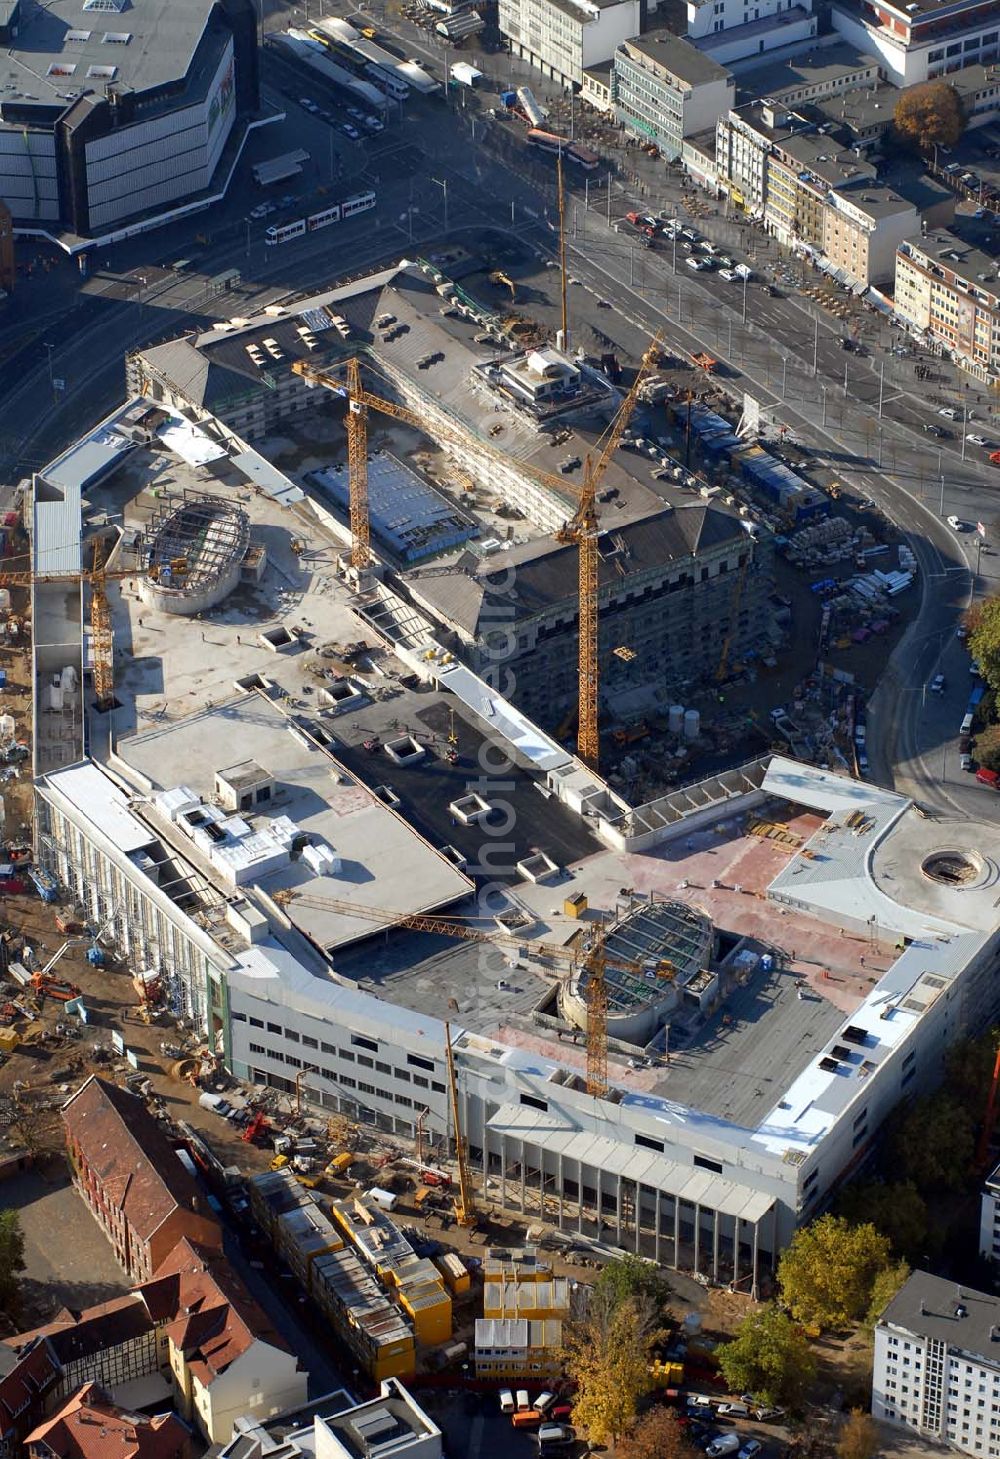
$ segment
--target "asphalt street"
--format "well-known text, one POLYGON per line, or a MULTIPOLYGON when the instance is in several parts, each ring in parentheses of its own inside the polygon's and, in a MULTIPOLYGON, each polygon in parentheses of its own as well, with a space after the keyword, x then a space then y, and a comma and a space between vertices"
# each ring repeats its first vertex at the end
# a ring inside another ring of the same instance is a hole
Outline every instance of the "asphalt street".
MULTIPOLYGON (((868 751, 876 777, 955 814, 984 814, 985 793, 958 769, 955 734, 964 704, 967 656, 953 634, 957 615, 969 600, 977 557, 975 532, 952 532, 943 519, 994 522, 998 475, 976 448, 961 442, 962 427, 934 444, 921 427, 940 421, 936 403, 914 379, 911 361, 891 353, 901 336, 876 316, 855 313, 847 325, 793 288, 802 267, 783 261, 775 244, 720 213, 692 220, 697 230, 750 263, 758 276, 747 286, 686 268, 682 250, 643 250, 623 216, 635 205, 687 217, 677 176, 663 176, 660 196, 637 198, 624 166, 574 188, 567 215, 572 311, 597 323, 632 360, 656 330, 674 351, 708 351, 723 363, 730 389, 745 390, 850 487, 907 526, 923 572, 922 610, 894 657, 885 691, 874 700, 868 751), (948 695, 928 708, 922 686, 940 665, 949 678, 948 695), (841 349, 845 331, 866 348, 863 356, 841 349), (773 278, 782 297, 771 298, 760 285, 773 278)), ((340 131, 336 110, 323 122, 299 108, 296 92, 336 105, 267 53, 264 74, 269 97, 286 108, 286 120, 256 137, 227 205, 212 214, 133 241, 101 260, 84 290, 62 270, 65 301, 39 309, 33 337, 20 349, 3 349, 25 331, 25 318, 14 316, 0 330, 0 390, 7 425, 0 439, 0 459, 7 475, 25 475, 121 398, 124 355, 145 343, 228 317, 401 255, 422 252, 444 234, 503 227, 544 257, 556 253, 555 172, 528 155, 520 138, 477 108, 416 99, 378 138, 354 144, 340 131), (261 196, 248 177, 251 163, 296 145, 306 146, 311 158, 282 216, 294 217, 358 184, 377 187, 379 212, 274 249, 263 245, 264 223, 248 219, 249 206, 261 196), (217 294, 212 277, 235 267, 242 276, 234 293, 217 294), (177 273, 168 266, 187 255, 193 266, 177 273)), ((439 73, 449 57, 407 31, 405 50, 430 59, 439 73)), ((975 588, 991 591, 999 558, 984 554, 975 588)), ((503 69, 502 84, 518 77, 508 56, 480 59, 503 69)), ((977 429, 989 437, 993 424, 973 401, 977 429)))

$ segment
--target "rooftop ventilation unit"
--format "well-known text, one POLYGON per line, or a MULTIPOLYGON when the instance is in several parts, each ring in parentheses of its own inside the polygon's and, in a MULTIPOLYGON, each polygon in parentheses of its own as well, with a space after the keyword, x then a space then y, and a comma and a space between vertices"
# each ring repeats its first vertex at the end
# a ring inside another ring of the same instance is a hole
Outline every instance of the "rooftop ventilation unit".
POLYGON ((866 1030, 856 1025, 848 1025, 842 1032, 842 1037, 846 1043, 857 1045, 863 1045, 866 1041, 868 1036, 866 1030))
POLYGON ((839 1061, 833 1058, 827 1056, 820 1059, 819 1063, 819 1067, 826 1072, 837 1072, 840 1066, 839 1061))

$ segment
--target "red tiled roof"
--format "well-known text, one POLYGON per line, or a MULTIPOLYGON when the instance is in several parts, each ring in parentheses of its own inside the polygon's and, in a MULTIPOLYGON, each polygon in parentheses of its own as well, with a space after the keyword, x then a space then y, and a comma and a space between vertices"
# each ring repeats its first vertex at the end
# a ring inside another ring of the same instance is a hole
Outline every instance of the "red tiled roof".
POLYGON ((152 1418, 131 1413, 115 1405, 104 1390, 93 1382, 78 1390, 55 1415, 30 1433, 25 1441, 27 1445, 43 1444, 60 1459, 176 1459, 187 1454, 190 1443, 189 1431, 174 1414, 162 1414, 152 1418))
POLYGON ((64 1364, 118 1346, 151 1330, 153 1323, 145 1306, 138 1294, 134 1292, 78 1312, 63 1308, 51 1322, 33 1330, 4 1339, 4 1345, 21 1352, 34 1340, 40 1337, 46 1338, 57 1360, 64 1364))
POLYGON ((180 1161, 163 1130, 138 1097, 103 1079, 92 1075, 63 1106, 63 1119, 68 1133, 81 1150, 84 1159, 99 1180, 109 1201, 122 1210, 131 1228, 141 1240, 148 1240, 177 1207, 209 1217, 196 1182, 180 1161))
POLYGON ((35 1404, 41 1410, 43 1396, 59 1375, 59 1367, 45 1341, 38 1341, 30 1350, 22 1356, 0 1382, 0 1432, 4 1431, 35 1404))
POLYGON ((172 1303, 173 1317, 167 1330, 173 1343, 184 1352, 188 1365, 201 1370, 203 1381, 211 1381, 258 1340, 287 1352, 287 1346, 234 1272, 212 1252, 184 1238, 177 1243, 151 1280, 138 1289, 159 1322, 167 1318, 172 1303))

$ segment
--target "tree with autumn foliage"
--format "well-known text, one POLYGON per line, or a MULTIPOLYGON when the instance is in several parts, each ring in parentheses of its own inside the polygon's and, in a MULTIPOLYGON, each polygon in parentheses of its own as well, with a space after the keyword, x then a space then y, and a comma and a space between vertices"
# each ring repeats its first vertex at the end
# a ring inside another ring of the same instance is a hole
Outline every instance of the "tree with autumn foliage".
POLYGON ((616 1459, 696 1459, 699 1451, 686 1436, 686 1431, 679 1421, 676 1412, 662 1407, 657 1407, 650 1410, 634 1424, 616 1448, 616 1459))
POLYGON ((960 97, 954 87, 944 80, 932 80, 906 88, 897 101, 894 113, 894 127, 899 140, 923 152, 929 152, 936 146, 951 146, 959 140, 965 128, 966 121, 960 97))
POLYGON ((838 1459, 873 1459, 878 1450, 880 1441, 878 1429, 872 1415, 856 1408, 852 1410, 841 1429, 836 1448, 838 1459))
POLYGON ((587 1315, 570 1326, 565 1353, 566 1374, 577 1387, 573 1408, 573 1423, 585 1431, 592 1442, 603 1444, 620 1440, 635 1420, 638 1401, 650 1388, 649 1362, 654 1333, 653 1323, 634 1298, 616 1303, 610 1293, 594 1292, 587 1315))

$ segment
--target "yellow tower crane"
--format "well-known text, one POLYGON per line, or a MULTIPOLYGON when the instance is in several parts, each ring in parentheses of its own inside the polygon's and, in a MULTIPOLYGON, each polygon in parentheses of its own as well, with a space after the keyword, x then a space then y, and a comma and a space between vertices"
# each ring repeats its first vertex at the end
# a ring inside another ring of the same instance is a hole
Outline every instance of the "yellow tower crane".
MULTIPOLYGON (((590 924, 583 929, 587 942, 567 944, 533 941, 527 944, 537 956, 565 965, 570 976, 575 975, 581 984, 586 980, 585 1000, 587 1012, 587 1091, 596 1097, 604 1097, 608 1093, 607 1046, 606 929, 600 924, 590 924)), ((525 938, 480 929, 467 922, 431 914, 407 914, 350 902, 291 888, 275 892, 273 900, 284 907, 293 903, 377 923, 386 931, 395 926, 504 948, 523 949, 527 943, 525 938)), ((630 973, 645 974, 649 964, 614 956, 613 965, 630 973)), ((667 959, 661 959, 655 969, 657 976, 671 980, 675 975, 675 965, 667 959)))
MULTIPOLYGON (((631 418, 642 382, 659 358, 659 335, 648 346, 631 387, 605 434, 597 441, 597 455, 588 454, 580 487, 560 476, 517 463, 517 468, 563 497, 569 490, 580 493, 575 513, 557 534, 557 540, 578 545, 579 675, 578 754, 595 771, 599 764, 599 525, 595 492, 631 418)), ((349 481, 352 540, 351 564, 367 566, 370 561, 370 524, 367 493, 367 411, 372 409, 404 422, 425 434, 428 429, 426 419, 407 407, 380 397, 363 386, 358 358, 347 360, 349 481)), ((469 429, 435 426, 434 434, 461 448, 478 450, 510 467, 511 460, 501 449, 479 439, 469 429)), ((340 376, 299 359, 291 367, 307 384, 320 385, 344 396, 346 387, 340 376)))
POLYGON ((448 1070, 451 1108, 453 1124, 459 1187, 458 1199, 455 1203, 455 1215, 459 1226, 474 1227, 477 1219, 471 1180, 469 1172, 467 1147, 460 1116, 456 1075, 451 1035, 450 1024, 445 1022, 446 1055, 448 1070))
POLYGON ((578 754, 592 769, 598 769, 600 744, 599 715, 599 525, 596 503, 597 486, 630 420, 643 380, 659 358, 659 337, 647 348, 632 385, 608 431, 599 443, 600 453, 595 462, 588 454, 579 503, 573 516, 557 535, 560 541, 577 543, 579 555, 578 580, 579 618, 578 663, 579 677, 578 754))
POLYGON ((136 568, 107 570, 105 544, 99 539, 94 542, 91 568, 77 572, 57 573, 33 572, 29 570, 0 572, 0 587, 17 587, 29 589, 35 584, 56 583, 74 584, 83 582, 90 586, 90 617, 92 637, 94 693, 97 707, 102 710, 110 708, 114 701, 113 646, 111 613, 105 586, 109 580, 137 577, 136 568))

